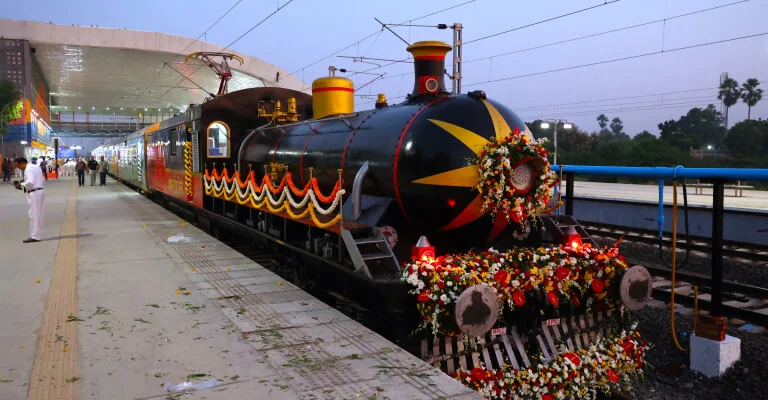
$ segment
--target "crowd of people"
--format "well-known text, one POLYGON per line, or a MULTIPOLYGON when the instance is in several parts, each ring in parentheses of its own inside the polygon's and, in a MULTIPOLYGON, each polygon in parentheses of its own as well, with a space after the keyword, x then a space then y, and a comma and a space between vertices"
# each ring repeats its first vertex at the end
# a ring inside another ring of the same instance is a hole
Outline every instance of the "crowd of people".
MULTIPOLYGON (((42 157, 39 160, 39 164, 44 180, 47 180, 50 175, 55 172, 57 176, 78 176, 78 180, 79 186, 85 186, 85 176, 90 175, 90 185, 95 187, 97 174, 99 177, 99 186, 106 186, 106 176, 110 166, 103 156, 97 161, 93 155, 89 159, 81 157, 74 159, 61 159, 54 163, 50 158, 42 157)), ((6 158, 2 160, 1 171, 3 178, 3 183, 9 184, 14 180, 23 179, 23 171, 17 167, 16 157, 11 158, 6 158)))

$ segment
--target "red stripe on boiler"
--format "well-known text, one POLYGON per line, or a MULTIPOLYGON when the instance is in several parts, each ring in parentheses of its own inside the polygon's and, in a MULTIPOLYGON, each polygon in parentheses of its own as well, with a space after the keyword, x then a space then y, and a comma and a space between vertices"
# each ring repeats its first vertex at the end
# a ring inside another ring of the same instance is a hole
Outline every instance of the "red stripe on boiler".
POLYGON ((336 91, 354 92, 354 88, 340 87, 325 87, 323 88, 313 88, 312 91, 313 93, 317 92, 336 91))

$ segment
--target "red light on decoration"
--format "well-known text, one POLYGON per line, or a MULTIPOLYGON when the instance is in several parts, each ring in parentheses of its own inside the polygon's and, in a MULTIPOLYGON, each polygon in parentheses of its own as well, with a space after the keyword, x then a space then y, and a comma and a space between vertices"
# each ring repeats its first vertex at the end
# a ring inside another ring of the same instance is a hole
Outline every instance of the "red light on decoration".
POLYGON ((454 199, 450 198, 447 201, 448 206, 450 207, 454 207, 456 205, 456 201, 454 199))
POLYGON ((582 236, 576 232, 575 228, 571 226, 567 231, 561 238, 561 244, 562 244, 573 249, 579 249, 582 244, 582 236))
POLYGON ((419 259, 423 261, 427 261, 431 258, 435 258, 435 248, 431 245, 426 237, 422 235, 415 246, 412 246, 412 257, 415 259, 419 259))

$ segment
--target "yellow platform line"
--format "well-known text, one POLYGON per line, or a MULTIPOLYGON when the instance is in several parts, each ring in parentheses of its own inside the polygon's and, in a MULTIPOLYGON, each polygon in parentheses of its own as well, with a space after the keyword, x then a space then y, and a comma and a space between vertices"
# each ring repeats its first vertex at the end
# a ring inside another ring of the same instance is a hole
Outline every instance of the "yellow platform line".
POLYGON ((67 321, 78 317, 77 294, 77 188, 74 183, 68 197, 64 220, 60 233, 61 237, 54 262, 54 268, 44 312, 37 350, 35 355, 28 396, 28 400, 68 400, 77 398, 78 321, 67 321))

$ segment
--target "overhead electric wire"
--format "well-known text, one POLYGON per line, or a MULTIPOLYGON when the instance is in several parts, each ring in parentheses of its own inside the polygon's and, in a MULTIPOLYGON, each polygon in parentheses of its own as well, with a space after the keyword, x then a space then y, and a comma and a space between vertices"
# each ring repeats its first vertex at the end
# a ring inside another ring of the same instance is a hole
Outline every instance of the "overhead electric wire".
MULTIPOLYGON (((221 50, 221 53, 225 51, 237 42, 256 28, 265 22, 274 15, 293 1, 294 0, 289 0, 285 3, 281 7, 278 2, 278 8, 260 21, 249 29, 249 30, 242 34, 236 39, 228 45, 221 50)), ((175 88, 171 88, 165 92, 161 95, 155 99, 158 100, 166 95, 175 88)), ((202 64, 189 75, 190 77, 198 71, 207 64, 202 64)), ((185 77, 174 86, 178 87, 185 79, 190 79, 184 76, 185 77)), ((206 91, 207 94, 211 92, 206 91)))
POLYGON ((222 52, 229 48, 240 40, 259 26, 265 22, 282 9, 294 1, 295 0, 289 0, 281 6, 278 5, 278 8, 260 21, 253 26, 224 48, 222 52))
POLYGON ((664 92, 642 95, 638 95, 619 97, 608 98, 593 100, 578 101, 554 104, 523 107, 511 107, 512 109, 517 110, 533 109, 546 108, 567 105, 589 103, 620 100, 646 97, 661 96, 672 94, 687 93, 691 92, 718 89, 718 87, 707 87, 709 88, 692 89, 676 91, 664 92))
MULTIPOLYGON (((244 0, 238 0, 234 5, 229 8, 226 12, 207 28, 194 40, 185 47, 180 53, 183 53, 190 47, 197 42, 202 37, 212 28, 234 9, 239 4, 244 0)), ((150 88, 155 87, 154 84, 157 80, 157 76, 156 76, 141 95, 145 94, 150 88)), ((167 64, 165 62, 158 72, 158 76, 162 70, 167 64)), ((178 82, 180 83, 175 86, 177 86, 182 82, 178 82)), ((207 89, 205 92, 208 93, 207 89)), ((163 96, 168 93, 166 92, 163 96)), ((172 86, 171 90, 174 88, 172 86)))
POLYGON ((640 54, 596 62, 566 67, 514 76, 495 79, 490 79, 486 81, 467 84, 463 85, 466 87, 475 86, 482 84, 498 82, 558 72, 611 63, 661 54, 707 46, 762 36, 768 35, 768 32, 761 33, 720 40, 675 48, 640 54))
MULTIPOLYGON (((612 0, 598 5, 589 7, 579 10, 540 21, 535 22, 530 24, 514 28, 509 30, 466 42, 462 43, 465 45, 477 41, 526 28, 561 18, 606 5, 620 1, 621 0, 612 0)), ((387 64, 381 66, 366 70, 366 72, 376 69, 383 68, 400 62, 404 62, 410 58, 405 58, 405 59, 387 64)), ((394 75, 382 78, 383 79, 394 78, 411 74, 411 72, 407 73, 394 75)), ((415 21, 412 20, 408 22, 415 21)))
POLYGON ((214 95, 207 90, 182 73, 171 66, 167 62, 164 64, 180 75, 186 80, 187 80, 193 84, 198 88, 210 95, 214 95))
POLYGON ((465 45, 494 37, 513 32, 519 30, 537 25, 573 15, 618 2, 619 0, 606 1, 604 3, 592 6, 571 12, 553 17, 543 20, 510 29, 505 31, 499 32, 492 34, 468 41, 465 41, 463 44, 465 45))
MULTIPOLYGON (((382 28, 348 45, 341 49, 321 58, 314 61, 292 72, 285 77, 291 76, 316 64, 334 56, 341 52, 350 48, 382 32, 384 28, 382 28)), ((476 0, 470 0, 445 8, 441 9, 407 21, 405 22, 412 22, 449 10, 478 1, 476 0)), ((382 68, 394 64, 393 62, 373 69, 382 68)), ((303 90, 308 90, 311 88, 306 88, 303 90)), ((368 73, 369 70, 363 71, 368 73)), ((402 61, 408 60, 407 58, 402 61)))
POLYGON ((211 29, 216 25, 233 10, 236 6, 240 4, 243 0, 239 0, 233 5, 222 15, 199 35, 194 41, 189 44, 183 49, 181 53, 183 53, 191 46, 198 41, 202 37, 207 34, 207 32, 211 29))
POLYGON ((469 60, 463 62, 466 64, 489 59, 497 58, 543 48, 576 41, 632 29, 680 18, 739 4, 747 2, 750 0, 742 0, 735 2, 726 4, 668 17, 642 23, 592 34, 555 42, 550 43, 527 48, 469 60))
POLYGON ((698 101, 700 102, 691 102, 673 103, 655 106, 651 105, 634 107, 620 107, 609 109, 605 109, 586 111, 559 113, 540 113, 533 115, 529 115, 521 118, 528 120, 540 119, 553 117, 562 117, 567 116, 571 117, 575 116, 588 115, 623 112, 646 111, 652 110, 669 109, 689 107, 700 106, 705 107, 710 104, 714 104, 714 102, 698 101))
MULTIPOLYGON (((576 41, 617 32, 654 24, 660 22, 664 22, 668 20, 676 19, 739 4, 750 1, 748 0, 742 0, 717 6, 681 14, 669 17, 647 22, 602 32, 579 37, 527 48, 480 58, 464 61, 464 64, 520 53, 552 46, 576 41)), ((400 74, 392 75, 382 78, 389 79, 412 74, 412 71, 400 74)), ((540 21, 535 23, 514 29, 516 30, 544 22, 540 21)), ((379 68, 394 64, 392 63, 379 67, 379 68)), ((558 16, 551 19, 559 18, 558 16)))
MULTIPOLYGON (((363 38, 356 41, 347 46, 324 57, 314 61, 304 66, 289 74, 288 76, 294 75, 298 72, 312 66, 329 58, 370 38, 377 34, 379 34, 384 30, 382 28, 368 35, 363 38)), ((478 0, 471 0, 446 8, 442 9, 408 21, 410 22, 425 18, 457 7, 477 1, 478 0)))
POLYGON ((412 22, 420 20, 452 9, 468 4, 469 4, 474 2, 478 0, 470 0, 463 2, 434 12, 406 21, 407 22, 412 22))
MULTIPOLYGON (((690 97, 658 99, 639 100, 631 101, 625 101, 614 103, 613 104, 619 105, 632 106, 647 103, 669 102, 682 101, 701 101, 709 99, 716 99, 716 93, 711 95, 702 95, 690 97)), ((573 105, 565 106, 563 107, 557 106, 535 107, 515 109, 515 111, 521 112, 526 111, 530 112, 543 111, 547 111, 550 109, 557 108, 558 110, 577 109, 585 109, 604 107, 611 104, 591 104, 583 105, 575 104, 573 105)))

